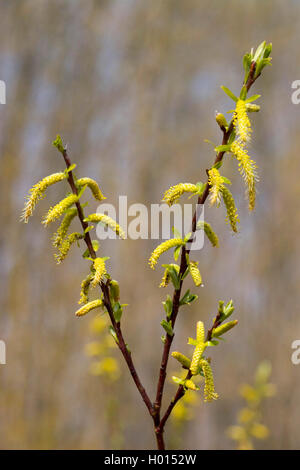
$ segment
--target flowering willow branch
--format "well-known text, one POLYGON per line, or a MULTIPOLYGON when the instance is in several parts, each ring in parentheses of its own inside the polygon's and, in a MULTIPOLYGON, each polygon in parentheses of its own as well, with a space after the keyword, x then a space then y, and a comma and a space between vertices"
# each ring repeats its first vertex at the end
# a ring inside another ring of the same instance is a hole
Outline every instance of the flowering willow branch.
MULTIPOLYGON (((254 182, 256 178, 256 165, 248 156, 246 150, 246 143, 250 140, 251 128, 246 111, 247 102, 246 98, 249 90, 261 73, 262 68, 271 62, 269 57, 272 47, 264 42, 258 48, 255 54, 247 54, 244 58, 245 77, 239 100, 229 90, 225 90, 237 104, 232 120, 228 127, 225 117, 219 114, 216 119, 223 134, 222 143, 216 156, 214 165, 208 172, 208 180, 202 193, 198 197, 197 205, 203 205, 210 194, 212 203, 219 203, 221 195, 227 209, 227 217, 234 232, 238 231, 236 224, 238 219, 234 201, 230 192, 219 175, 218 169, 227 151, 231 151, 238 158, 240 171, 248 184, 249 206, 250 211, 254 208, 255 198, 254 182), (239 146, 239 151, 230 145, 237 134, 237 139, 233 144, 239 146)), ((158 438, 162 440, 165 424, 175 405, 184 394, 186 389, 186 384, 180 384, 177 392, 162 419, 160 417, 164 387, 166 378, 166 372, 170 351, 174 336, 174 328, 180 306, 180 299, 183 283, 183 278, 188 267, 187 256, 190 250, 183 246, 181 252, 180 270, 178 276, 180 280, 178 287, 174 289, 171 313, 169 319, 172 329, 172 334, 167 333, 165 339, 156 396, 156 400, 154 404, 157 426, 155 430, 158 438)), ((193 217, 191 235, 191 241, 197 229, 198 214, 196 210, 193 217)), ((180 196, 179 192, 171 189, 165 193, 165 201, 170 194, 177 201, 180 196)), ((208 333, 207 341, 210 341, 213 329, 220 325, 218 315, 211 330, 208 333)), ((189 369, 185 381, 190 380, 193 374, 189 369)), ((188 188, 191 192, 191 184, 188 188)))
MULTIPOLYGON (((192 303, 197 299, 197 295, 191 294, 189 290, 181 297, 182 288, 185 277, 190 275, 196 287, 202 286, 202 278, 197 261, 190 259, 191 244, 195 238, 196 230, 203 230, 214 248, 219 244, 218 237, 208 222, 198 220, 197 208, 193 215, 191 232, 181 238, 174 227, 174 238, 163 242, 154 250, 148 262, 152 270, 157 267, 160 257, 170 249, 174 249, 175 262, 181 253, 180 265, 174 263, 161 266, 165 268, 160 287, 165 288, 172 282, 174 288, 173 297, 168 296, 164 304, 167 317, 160 322, 166 333, 162 338, 164 344, 155 399, 152 403, 138 375, 132 360, 131 353, 124 339, 121 327, 121 320, 124 304, 120 304, 119 285, 108 273, 106 262, 109 258, 104 256, 97 256, 99 242, 91 239, 90 232, 94 227, 88 223, 100 223, 111 229, 121 238, 125 238, 125 233, 116 221, 104 214, 91 214, 85 218, 81 198, 87 187, 95 199, 101 201, 105 198, 96 181, 88 177, 77 179, 73 174, 74 168, 59 135, 53 143, 62 155, 66 166, 66 170, 49 176, 33 186, 26 201, 22 219, 27 222, 39 200, 43 198, 48 187, 64 180, 68 181, 72 192, 48 211, 42 222, 46 227, 62 216, 62 222, 52 238, 53 245, 59 252, 55 255, 57 263, 61 263, 66 257, 71 247, 83 240, 88 248, 82 256, 91 262, 90 272, 82 282, 79 302, 82 306, 76 312, 76 316, 80 317, 100 308, 107 312, 111 322, 110 331, 124 358, 137 388, 153 420, 158 449, 165 449, 163 434, 165 425, 174 407, 187 390, 198 391, 199 387, 195 381, 201 375, 204 379, 204 400, 209 401, 217 399, 210 359, 204 356, 207 347, 218 345, 218 339, 237 324, 237 320, 227 321, 234 310, 232 300, 226 305, 219 301, 219 309, 212 326, 205 336, 205 327, 201 321, 197 321, 196 339, 189 338, 189 344, 195 347, 191 359, 178 352, 171 353, 187 372, 185 379, 173 377, 173 381, 179 385, 176 395, 161 418, 162 400, 165 386, 167 365, 174 336, 174 329, 180 306, 192 303), (67 233, 75 216, 78 216, 83 232, 67 233), (101 291, 100 299, 89 301, 89 290, 99 286, 101 291)), ((214 165, 207 171, 207 183, 179 183, 166 191, 163 200, 170 206, 178 202, 184 194, 189 193, 191 197, 197 196, 197 205, 203 205, 208 197, 211 205, 219 206, 223 200, 226 209, 228 222, 233 232, 237 232, 238 216, 233 196, 228 188, 230 181, 220 173, 224 155, 228 152, 232 154, 238 163, 239 172, 244 179, 250 210, 254 209, 255 201, 257 176, 255 163, 247 153, 252 130, 248 112, 255 112, 259 110, 259 106, 253 103, 260 95, 247 98, 247 93, 260 74, 264 66, 270 63, 270 55, 272 47, 264 42, 253 52, 244 56, 245 79, 238 99, 228 88, 222 87, 235 103, 232 119, 228 125, 224 116, 218 112, 216 120, 223 134, 222 144, 215 148, 216 154, 214 165)))

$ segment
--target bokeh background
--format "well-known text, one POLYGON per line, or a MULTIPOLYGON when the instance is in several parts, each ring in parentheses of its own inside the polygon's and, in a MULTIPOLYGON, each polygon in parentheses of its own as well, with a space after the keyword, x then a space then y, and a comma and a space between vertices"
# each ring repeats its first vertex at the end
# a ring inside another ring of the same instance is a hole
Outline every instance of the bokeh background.
MULTIPOLYGON (((90 318, 76 319, 74 314, 79 296, 80 284, 88 266, 75 248, 62 266, 55 266, 50 239, 51 233, 40 225, 40 219, 48 207, 64 195, 63 184, 51 189, 28 226, 19 223, 24 196, 32 185, 44 176, 63 168, 63 162, 51 143, 57 132, 63 136, 79 174, 95 178, 110 202, 117 204, 119 194, 128 196, 128 202, 158 203, 165 189, 179 181, 202 181, 214 156, 212 148, 204 139, 220 143, 220 133, 214 121, 215 109, 225 113, 233 105, 219 87, 223 84, 238 92, 242 82, 242 55, 265 39, 273 44, 273 63, 256 83, 253 92, 262 94, 260 113, 253 116, 254 130, 251 153, 259 165, 260 181, 256 212, 249 215, 236 165, 228 157, 223 169, 232 181, 241 221, 240 235, 233 237, 225 223, 224 209, 206 209, 206 220, 212 223, 220 238, 221 246, 216 250, 207 245, 197 254, 205 285, 200 291, 200 301, 192 307, 181 310, 173 349, 188 353, 187 336, 193 336, 196 321, 202 318, 209 327, 219 299, 234 299, 239 325, 212 354, 216 387, 222 399, 211 404, 198 403, 192 410, 193 419, 185 423, 183 431, 170 421, 165 432, 169 447, 220 449, 235 447, 224 431, 234 423, 242 402, 238 394, 239 384, 251 381, 256 365, 266 358, 273 366, 272 381, 277 387, 277 395, 265 402, 263 420, 270 430, 270 438, 257 444, 257 448, 299 448, 300 407, 299 402, 300 368, 291 363, 291 341, 300 338, 299 293, 300 270, 299 255, 299 107, 291 102, 291 83, 299 78, 300 1, 260 0, 187 0, 89 0, 1 0, 0 57, 0 78, 7 84, 7 105, 0 105, 0 183, 2 228, 0 232, 1 281, 0 338, 7 344, 7 365, 0 365, 0 447, 12 449, 151 448, 155 446, 151 422, 117 350, 112 354, 119 361, 120 377, 114 382, 90 374, 91 358, 85 354, 86 343, 91 341, 90 318)), ((111 273, 120 283, 123 302, 129 303, 123 321, 123 329, 142 379, 152 397, 161 357, 160 322, 163 316, 162 301, 166 293, 157 288, 162 272, 152 272, 146 264, 154 243, 148 240, 107 241, 101 244, 102 253, 110 256, 111 273)), ((176 387, 169 383, 166 398, 173 395, 176 387)), ((179 371, 171 358, 169 372, 179 371)))

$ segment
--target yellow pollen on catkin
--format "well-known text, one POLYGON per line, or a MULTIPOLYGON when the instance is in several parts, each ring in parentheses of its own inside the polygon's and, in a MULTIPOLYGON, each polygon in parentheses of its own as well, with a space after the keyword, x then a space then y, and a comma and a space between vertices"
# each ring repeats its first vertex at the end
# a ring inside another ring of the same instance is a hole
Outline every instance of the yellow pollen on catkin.
POLYGON ((219 397, 214 388, 214 383, 212 370, 210 365, 209 362, 204 359, 201 359, 199 364, 202 368, 205 380, 204 393, 204 398, 206 402, 210 402, 210 401, 218 399, 219 397))
POLYGON ((191 360, 187 357, 181 353, 176 351, 175 351, 171 353, 172 357, 176 359, 184 368, 189 369, 191 364, 191 360))
POLYGON ((54 234, 52 238, 53 242, 53 246, 58 247, 59 247, 65 237, 66 236, 71 223, 77 214, 77 208, 75 207, 67 210, 67 211, 56 233, 54 234))
POLYGON ((103 304, 102 300, 101 299, 97 299, 95 300, 90 302, 86 304, 75 312, 76 316, 83 316, 90 312, 92 310, 102 306, 103 304))
POLYGON ((103 258, 96 258, 94 261, 93 266, 95 271, 92 282, 92 286, 94 287, 102 281, 106 272, 105 259, 103 258))
POLYGON ((192 380, 188 379, 184 381, 184 387, 190 390, 195 391, 199 390, 199 387, 195 384, 194 383, 192 380))
POLYGON ((238 229, 237 224, 239 221, 237 210, 235 204, 234 199, 230 191, 227 187, 224 187, 222 193, 223 201, 227 211, 226 220, 230 225, 233 231, 233 232, 237 233, 238 229))
POLYGON ((236 326, 238 322, 237 320, 235 320, 225 323, 214 329, 213 330, 212 335, 213 337, 217 337, 222 335, 230 330, 236 326))
MULTIPOLYGON (((166 268, 160 284, 159 287, 162 288, 167 287, 167 286, 169 283, 171 278, 170 277, 170 276, 168 268, 166 268)), ((172 266, 176 271, 178 275, 180 269, 178 265, 174 264, 169 265, 172 266)))
POLYGON ((99 222, 105 225, 113 230, 116 234, 120 236, 120 238, 125 239, 125 233, 124 231, 116 221, 110 217, 104 214, 99 213, 95 213, 88 216, 85 220, 86 222, 99 223, 99 222))
POLYGON ((78 196, 74 194, 71 194, 65 198, 58 203, 58 204, 51 208, 50 209, 44 218, 42 222, 45 226, 54 221, 63 215, 67 209, 69 209, 74 203, 78 202, 78 196))
POLYGON ((21 218, 26 224, 29 218, 32 214, 35 207, 39 200, 43 199, 45 196, 45 192, 48 187, 67 178, 67 174, 63 172, 58 172, 60 173, 55 173, 46 177, 36 184, 31 188, 27 197, 26 196, 26 201, 25 206, 22 213, 21 218))
POLYGON ((155 249, 152 253, 149 259, 149 264, 152 269, 155 269, 155 267, 157 263, 160 256, 167 251, 172 248, 174 248, 178 246, 181 246, 185 244, 183 240, 180 238, 173 238, 175 239, 167 240, 162 243, 157 247, 155 249))
POLYGON ((202 321, 198 321, 196 327, 196 338, 197 342, 205 343, 205 332, 204 323, 202 321))
POLYGON ((214 231, 213 230, 210 224, 204 221, 199 221, 197 225, 198 230, 199 229, 203 229, 207 237, 213 246, 215 247, 219 246, 219 241, 218 237, 214 231))
POLYGON ((80 304, 84 304, 88 302, 88 295, 91 282, 93 278, 93 274, 89 274, 81 283, 80 300, 77 302, 80 304))
POLYGON ((88 177, 84 177, 79 179, 76 181, 77 186, 80 188, 84 186, 88 186, 92 193, 95 199, 100 201, 106 199, 106 198, 102 193, 96 181, 88 177))
POLYGON ((180 183, 176 185, 169 188, 164 194, 162 201, 166 203, 170 206, 171 206, 176 203, 177 203, 181 196, 186 192, 194 193, 199 189, 196 185, 188 183, 180 183))
POLYGON ((77 241, 83 238, 83 235, 75 232, 71 234, 63 240, 59 247, 59 254, 55 254, 56 263, 59 264, 65 259, 72 245, 77 241))
POLYGON ((192 358, 191 364, 190 366, 190 370, 194 376, 195 375, 198 373, 199 368, 199 364, 203 353, 205 349, 205 344, 201 342, 196 345, 192 358))
POLYGON ((222 189, 224 188, 224 184, 223 179, 219 172, 216 168, 213 168, 208 171, 208 182, 210 189, 210 204, 212 205, 216 204, 217 206, 220 204, 221 198, 222 189))
POLYGON ((249 211, 253 210, 255 206, 256 191, 255 184, 257 180, 258 182, 257 167, 255 161, 251 159, 246 150, 238 141, 234 141, 231 146, 231 151, 238 161, 239 171, 245 182, 247 188, 247 192, 249 203, 249 211))
POLYGON ((202 282, 202 278, 200 272, 198 268, 198 262, 190 261, 189 265, 190 271, 190 273, 194 282, 197 287, 201 286, 202 282))
POLYGON ((246 104, 244 100, 239 99, 237 102, 234 117, 234 126, 238 140, 244 143, 249 142, 251 137, 252 130, 251 125, 249 118, 247 114, 247 108, 246 104))

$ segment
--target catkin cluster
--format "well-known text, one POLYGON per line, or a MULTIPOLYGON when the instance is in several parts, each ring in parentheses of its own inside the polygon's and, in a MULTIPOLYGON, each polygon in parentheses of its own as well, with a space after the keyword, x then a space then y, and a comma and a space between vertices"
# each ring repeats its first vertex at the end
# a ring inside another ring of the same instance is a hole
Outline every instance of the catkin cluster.
POLYGON ((170 206, 178 202, 178 201, 183 194, 187 192, 192 193, 196 193, 198 189, 198 188, 195 184, 185 183, 181 183, 176 185, 169 188, 165 193, 163 198, 163 202, 165 202, 170 206))
POLYGON ((249 210, 251 211, 255 208, 256 191, 255 184, 258 179, 256 163, 250 157, 248 153, 247 146, 250 141, 252 130, 250 121, 248 117, 246 104, 244 100, 238 99, 233 121, 236 134, 236 140, 231 145, 231 152, 236 158, 238 162, 239 171, 245 182, 249 205, 249 210))

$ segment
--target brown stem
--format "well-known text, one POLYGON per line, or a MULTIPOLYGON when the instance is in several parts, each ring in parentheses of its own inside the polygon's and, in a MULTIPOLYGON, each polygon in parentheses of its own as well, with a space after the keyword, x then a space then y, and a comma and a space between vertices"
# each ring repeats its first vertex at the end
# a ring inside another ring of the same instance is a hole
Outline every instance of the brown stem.
MULTIPOLYGON (((166 372, 170 350, 174 336, 166 335, 166 339, 163 351, 157 388, 156 399, 154 405, 154 411, 156 416, 160 417, 164 387, 166 378, 166 372)), ((165 424, 177 402, 184 396, 185 392, 184 386, 180 385, 175 396, 168 407, 166 412, 161 420, 158 428, 156 428, 156 433, 163 435, 165 424)), ((181 280, 180 285, 178 290, 175 289, 173 296, 173 306, 171 315, 172 327, 174 328, 179 309, 179 305, 183 281, 181 280)), ((248 79, 246 84, 247 92, 259 76, 255 77, 256 62, 252 62, 248 79)), ((183 247, 181 253, 181 259, 179 275, 182 276, 187 268, 186 254, 188 254, 190 250, 183 247)), ((231 120, 227 131, 223 126, 222 130, 223 134, 222 145, 226 145, 228 142, 234 127, 233 120, 231 120)), ((209 194, 209 185, 207 181, 204 191, 201 196, 198 197, 197 205, 203 205, 205 202, 209 194)), ((192 233, 190 241, 192 241, 197 228, 198 212, 199 211, 195 210, 192 222, 192 233)), ((214 164, 221 162, 226 152, 221 150, 216 156, 214 164)), ((218 320, 218 314, 214 323, 214 324, 208 333, 208 340, 211 339, 212 330, 219 325, 218 320)), ((187 373, 187 378, 191 377, 190 372, 187 373)))
MULTIPOLYGON (((100 287, 103 293, 104 299, 104 304, 107 310, 118 340, 117 343, 120 350, 128 366, 131 375, 142 398, 151 416, 153 416, 153 405, 147 393, 140 380, 132 360, 131 353, 128 349, 123 336, 120 323, 115 320, 109 293, 109 285, 101 281, 100 287)), ((94 260, 96 257, 96 253, 93 247, 89 232, 85 232, 84 240, 90 253, 90 255, 94 260)), ((78 215, 84 232, 89 225, 84 220, 84 215, 82 207, 79 201, 76 204, 78 215)), ((71 170, 68 174, 68 181, 73 193, 77 195, 78 192, 73 175, 71 170)), ((71 162, 66 150, 63 150, 62 154, 68 169, 71 165, 71 162)))

